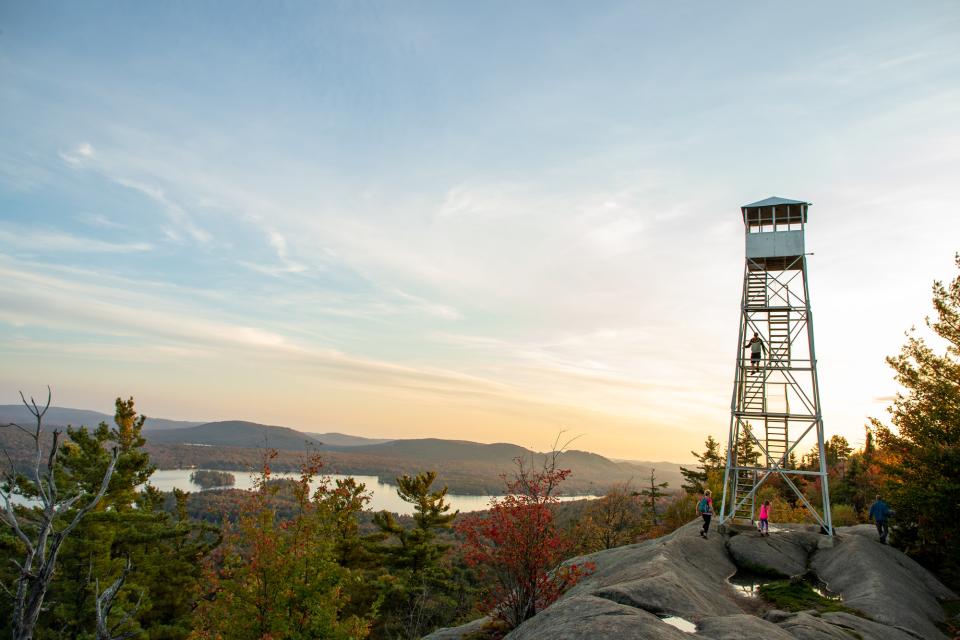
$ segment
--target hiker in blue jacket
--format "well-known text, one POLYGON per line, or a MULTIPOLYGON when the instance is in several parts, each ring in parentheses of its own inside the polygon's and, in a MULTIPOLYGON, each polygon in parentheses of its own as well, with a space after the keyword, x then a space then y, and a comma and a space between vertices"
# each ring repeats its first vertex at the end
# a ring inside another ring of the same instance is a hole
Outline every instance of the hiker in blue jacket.
POLYGON ((882 500, 880 495, 877 495, 875 501, 869 511, 869 517, 874 520, 878 531, 879 539, 882 544, 886 544, 887 538, 889 531, 888 520, 893 514, 893 512, 885 501, 882 500))
POLYGON ((705 538, 707 538, 711 519, 713 514, 713 503, 710 489, 704 491, 702 499, 698 502, 697 509, 697 513, 702 516, 703 524, 700 531, 700 535, 705 538))

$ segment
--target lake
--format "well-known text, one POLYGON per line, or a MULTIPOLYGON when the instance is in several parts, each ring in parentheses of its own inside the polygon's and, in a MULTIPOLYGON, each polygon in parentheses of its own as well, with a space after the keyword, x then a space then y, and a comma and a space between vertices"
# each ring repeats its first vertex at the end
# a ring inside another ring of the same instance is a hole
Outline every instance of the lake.
MULTIPOLYGON (((405 515, 412 515, 414 506, 398 498, 396 486, 381 482, 376 476, 352 475, 358 483, 363 483, 372 495, 368 508, 374 511, 384 510, 405 515)), ((175 488, 185 491, 195 492, 204 490, 189 480, 193 469, 181 469, 179 470, 158 470, 151 476, 150 484, 167 493, 175 488)), ((491 496, 480 496, 448 494, 447 498, 453 509, 463 512, 479 511, 489 508, 491 496)), ((228 471, 236 477, 236 484, 230 488, 243 489, 251 489, 260 473, 241 471, 228 471)), ((271 477, 299 479, 299 473, 273 473, 271 477)), ((561 501, 592 498, 596 496, 564 496, 561 501)), ((348 477, 341 475, 329 475, 332 480, 348 477)), ((205 489, 212 492, 220 489, 205 489)))

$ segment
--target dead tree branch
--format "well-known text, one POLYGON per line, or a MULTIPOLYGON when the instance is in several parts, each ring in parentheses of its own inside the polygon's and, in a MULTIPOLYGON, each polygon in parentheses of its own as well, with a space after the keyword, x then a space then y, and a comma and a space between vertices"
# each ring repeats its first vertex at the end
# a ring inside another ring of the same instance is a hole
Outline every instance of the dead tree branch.
POLYGON ((14 640, 31 640, 48 589, 53 578, 59 552, 65 540, 89 512, 97 506, 105 494, 115 469, 120 451, 115 447, 98 491, 63 524, 64 518, 87 494, 80 490, 69 497, 60 500, 55 474, 61 432, 55 429, 51 435, 51 442, 44 469, 43 430, 43 418, 50 406, 52 395, 48 386, 48 397, 42 409, 33 398, 28 402, 21 391, 21 400, 34 417, 36 425, 32 431, 13 424, 30 436, 33 446, 33 463, 26 478, 20 477, 14 467, 5 471, 5 485, 0 491, 3 507, 0 519, 24 546, 23 560, 19 562, 14 561, 19 570, 13 601, 12 636, 14 640), (13 495, 23 488, 36 493, 38 505, 29 508, 15 509, 13 495))
POLYGON ((143 591, 139 595, 136 604, 122 616, 120 620, 109 626, 109 617, 117 596, 132 568, 132 563, 129 555, 121 573, 109 587, 100 594, 99 589, 99 581, 96 582, 96 597, 95 602, 96 624, 96 634, 97 640, 125 640, 136 636, 139 633, 135 630, 119 631, 137 612, 141 606, 143 591))

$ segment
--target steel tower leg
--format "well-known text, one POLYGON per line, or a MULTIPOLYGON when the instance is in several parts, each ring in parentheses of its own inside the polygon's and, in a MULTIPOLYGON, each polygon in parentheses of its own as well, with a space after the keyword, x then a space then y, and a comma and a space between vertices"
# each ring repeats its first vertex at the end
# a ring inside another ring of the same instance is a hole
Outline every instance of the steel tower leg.
POLYGON ((795 493, 828 535, 833 534, 822 418, 805 255, 801 255, 785 260, 747 259, 744 273, 738 346, 732 397, 720 525, 732 520, 754 521, 757 492, 768 479, 778 477, 795 493), (819 470, 789 469, 789 458, 809 434, 815 436, 819 460, 819 470), (821 511, 816 510, 794 481, 803 476, 820 479, 822 499, 821 511), (744 343, 755 331, 763 341, 766 351, 757 370, 753 370, 749 355, 744 356, 744 343), (760 452, 757 460, 743 459, 738 449, 743 439, 760 452))

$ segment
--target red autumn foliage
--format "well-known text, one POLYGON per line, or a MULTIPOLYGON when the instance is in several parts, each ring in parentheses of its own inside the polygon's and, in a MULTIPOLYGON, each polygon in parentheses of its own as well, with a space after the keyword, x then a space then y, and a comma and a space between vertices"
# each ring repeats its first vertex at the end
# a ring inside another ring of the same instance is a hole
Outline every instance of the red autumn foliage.
POLYGON ((591 564, 561 564, 570 554, 574 546, 572 538, 555 524, 553 507, 558 501, 554 494, 555 489, 570 474, 569 470, 555 468, 558 451, 553 451, 539 470, 527 465, 523 459, 515 459, 516 469, 512 478, 504 477, 507 495, 491 500, 491 510, 485 515, 466 515, 455 527, 464 538, 464 558, 469 565, 477 567, 488 583, 489 592, 483 606, 490 616, 504 622, 509 629, 514 628, 556 600, 564 591, 594 569, 591 564))

